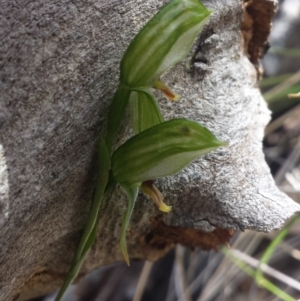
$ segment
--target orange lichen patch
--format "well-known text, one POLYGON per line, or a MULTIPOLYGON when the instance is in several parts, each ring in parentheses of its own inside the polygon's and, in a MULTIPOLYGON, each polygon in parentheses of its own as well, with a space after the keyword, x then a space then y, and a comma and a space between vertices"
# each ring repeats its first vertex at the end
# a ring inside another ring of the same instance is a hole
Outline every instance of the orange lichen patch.
POLYGON ((228 243, 234 232, 232 230, 228 230, 217 228, 211 232, 205 232, 201 230, 193 229, 188 229, 175 226, 169 226, 164 223, 161 218, 155 218, 151 220, 151 230, 145 238, 145 242, 149 244, 153 248, 159 249, 163 249, 171 245, 176 244, 180 244, 184 246, 188 247, 192 249, 199 247, 204 250, 212 250, 210 249, 218 250, 219 246, 223 245, 228 243))
POLYGON ((271 22, 274 15, 277 9, 276 1, 258 0, 244 0, 243 8, 244 10, 242 22, 241 26, 241 30, 244 38, 245 51, 253 64, 258 68, 259 59, 263 57, 266 47, 268 44, 268 37, 270 33, 272 24, 271 22))

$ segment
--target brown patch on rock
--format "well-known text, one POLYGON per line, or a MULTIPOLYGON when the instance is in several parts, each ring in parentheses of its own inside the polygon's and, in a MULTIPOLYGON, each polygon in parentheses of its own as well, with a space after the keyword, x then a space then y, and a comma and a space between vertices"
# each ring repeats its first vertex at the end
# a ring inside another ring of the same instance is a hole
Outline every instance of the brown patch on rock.
MULTIPOLYGON (((41 296, 52 292, 56 289, 61 286, 66 275, 65 273, 58 273, 47 270, 40 270, 31 275, 28 279, 22 286, 19 291, 15 296, 13 300, 16 301, 22 301, 27 300, 41 296)), ((75 283, 85 275, 79 274, 74 282, 75 283)))
POLYGON ((228 243, 234 232, 232 230, 228 230, 217 228, 211 232, 205 232, 201 230, 197 229, 190 229, 174 226, 169 226, 165 224, 161 218, 154 218, 151 222, 151 231, 147 234, 145 238, 145 242, 149 244, 152 248, 159 249, 164 249, 172 245, 176 244, 180 244, 184 246, 188 247, 192 249, 199 247, 204 250, 212 250, 210 249, 218 250, 219 246, 228 243))
POLYGON ((259 59, 263 57, 268 46, 268 39, 271 29, 272 23, 272 19, 275 14, 277 9, 277 5, 275 1, 269 0, 244 0, 243 9, 244 10, 242 22, 241 29, 244 39, 244 43, 245 51, 253 64, 258 68, 259 66, 259 59))

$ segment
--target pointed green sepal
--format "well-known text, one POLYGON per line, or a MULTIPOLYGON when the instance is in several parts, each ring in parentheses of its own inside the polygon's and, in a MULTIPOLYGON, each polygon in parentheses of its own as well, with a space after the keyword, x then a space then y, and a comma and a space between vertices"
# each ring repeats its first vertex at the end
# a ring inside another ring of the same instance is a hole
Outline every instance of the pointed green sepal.
POLYGON ((111 105, 109 111, 108 115, 107 128, 107 133, 105 139, 108 150, 111 151, 112 147, 113 141, 121 123, 123 121, 123 117, 129 100, 131 91, 125 87, 121 85, 120 84, 115 94, 111 105))
POLYGON ((135 184, 140 186, 143 181, 172 175, 178 172, 198 157, 227 144, 218 140, 211 132, 196 122, 186 119, 174 119, 155 126, 131 138, 115 151, 112 158, 112 171, 115 181, 119 183, 125 183, 130 186, 135 184))
POLYGON ((151 92, 135 91, 131 92, 129 104, 131 121, 133 129, 135 134, 137 134, 143 131, 160 123, 164 122, 164 119, 161 113, 157 103, 154 97, 151 92))
POLYGON ((190 50, 195 39, 204 25, 211 13, 199 0, 173 0, 167 4, 147 23, 130 44, 121 62, 121 82, 131 87, 152 87, 155 81, 167 70, 186 56, 190 50))
POLYGON ((127 196, 128 204, 128 206, 123 218, 122 222, 120 238, 119 243, 120 249, 127 264, 129 267, 130 263, 129 258, 127 250, 126 238, 126 234, 131 216, 133 211, 138 192, 138 187, 136 186, 130 186, 124 183, 120 185, 125 192, 127 196))

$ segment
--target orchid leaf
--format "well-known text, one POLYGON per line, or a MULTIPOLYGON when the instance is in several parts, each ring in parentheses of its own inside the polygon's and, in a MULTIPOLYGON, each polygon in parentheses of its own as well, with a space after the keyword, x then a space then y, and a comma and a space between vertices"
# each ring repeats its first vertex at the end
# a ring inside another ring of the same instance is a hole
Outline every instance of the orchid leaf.
POLYGON ((130 110, 130 115, 133 129, 135 134, 137 134, 164 121, 164 119, 161 113, 157 103, 154 97, 151 92, 133 91, 130 96, 129 106, 130 110))
POLYGON ((152 87, 156 80, 167 70, 175 64, 183 59, 188 53, 195 39, 204 25, 211 13, 206 7, 197 0, 173 0, 167 4, 147 23, 130 44, 121 62, 121 82, 130 87, 152 87))
POLYGON ((227 144, 218 140, 211 132, 196 122, 186 119, 174 119, 164 122, 146 130, 131 138, 115 151, 112 158, 112 174, 117 183, 127 183, 127 185, 137 184, 139 186, 144 181, 172 175, 178 172, 198 157, 227 144))

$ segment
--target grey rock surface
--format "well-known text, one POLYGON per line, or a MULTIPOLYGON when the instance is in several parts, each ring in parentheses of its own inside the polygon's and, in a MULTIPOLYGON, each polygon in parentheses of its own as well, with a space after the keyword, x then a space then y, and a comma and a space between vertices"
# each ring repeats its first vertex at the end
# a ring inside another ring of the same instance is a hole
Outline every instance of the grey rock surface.
MULTIPOLYGON (((1 60, 0 133, 0 300, 21 300, 51 291, 60 285, 69 265, 86 217, 96 179, 96 145, 99 132, 104 132, 107 111, 118 83, 120 60, 131 39, 166 1, 161 0, 59 1, 25 0, 21 2, 5 1, 0 2, 1 21, 0 56, 1 60)), ((177 117, 188 117, 206 126, 220 139, 229 142, 229 147, 219 149, 195 162, 176 176, 157 181, 157 185, 164 194, 166 202, 174 207, 171 213, 162 215, 148 199, 141 195, 137 203, 128 236, 129 253, 132 258, 156 259, 171 247, 155 248, 148 245, 145 239, 151 227, 151 219, 160 215, 166 225, 212 231, 216 228, 239 230, 250 229, 260 231, 269 231, 280 228, 285 220, 300 209, 298 205, 277 189, 266 165, 262 151, 263 130, 270 118, 270 113, 257 87, 257 71, 245 53, 243 36, 240 30, 243 11, 243 1, 237 0, 224 1, 206 0, 205 4, 214 10, 214 14, 198 39, 188 58, 167 72, 163 80, 183 97, 177 104, 160 97, 160 104, 166 119, 177 117)), ((102 210, 98 238, 82 271, 82 275, 101 265, 122 260, 117 244, 121 219, 127 201, 118 187, 102 210)), ((125 120, 123 132, 119 136, 119 144, 127 139, 130 131, 125 120)), ((263 0, 273 9, 274 1, 263 0)))

